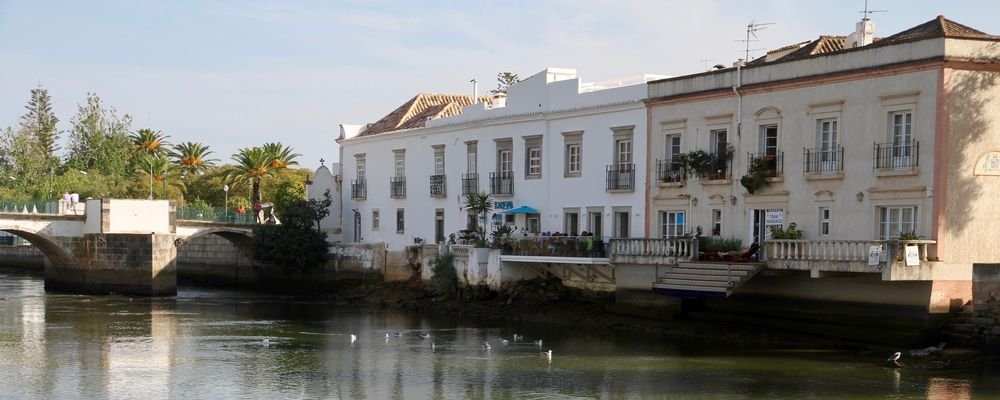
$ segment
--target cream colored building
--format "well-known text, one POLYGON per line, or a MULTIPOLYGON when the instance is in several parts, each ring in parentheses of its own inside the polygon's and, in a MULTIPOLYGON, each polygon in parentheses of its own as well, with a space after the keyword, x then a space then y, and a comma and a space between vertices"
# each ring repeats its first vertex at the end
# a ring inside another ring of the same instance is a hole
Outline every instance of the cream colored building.
MULTIPOLYGON (((769 242, 760 252, 769 257, 768 268, 809 271, 814 279, 833 272, 882 277, 882 281, 925 282, 912 290, 928 292, 930 305, 968 301, 972 264, 1000 261, 1000 79, 1000 38, 939 17, 913 28, 872 42, 871 21, 860 21, 857 32, 845 37, 827 36, 781 49, 752 62, 704 73, 649 82, 647 105, 649 128, 646 237, 671 237, 698 232, 708 236, 739 238, 744 244, 769 242), (931 242, 921 244, 923 260, 919 266, 869 264, 857 259, 870 243, 898 239, 900 232, 911 232, 931 242), (681 156, 697 150, 724 156, 711 159, 699 177, 678 172, 681 156), (769 227, 794 224, 803 231, 802 242, 780 244, 770 239, 769 227), (751 194, 740 179, 749 173, 756 162, 766 183, 751 194), (836 262, 842 251, 851 252, 852 262, 836 262), (857 241, 855 248, 843 250, 848 241, 857 241)), ((841 293, 816 291, 815 296, 837 299, 841 293)), ((889 298, 882 302, 912 304, 918 300, 889 298)))

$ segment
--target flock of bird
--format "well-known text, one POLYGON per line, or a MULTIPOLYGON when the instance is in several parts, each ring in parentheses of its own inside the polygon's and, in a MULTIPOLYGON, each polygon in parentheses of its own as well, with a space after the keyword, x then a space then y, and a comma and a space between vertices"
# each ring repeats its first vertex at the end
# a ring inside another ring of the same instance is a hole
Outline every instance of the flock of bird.
MULTIPOLYGON (((514 333, 511 340, 502 337, 496 342, 505 347, 513 343, 520 343, 524 342, 524 335, 514 333)), ((391 338, 402 338, 404 334, 398 331, 385 332, 384 337, 387 344, 391 338)), ((552 362, 553 351, 550 349, 545 351, 542 351, 538 354, 549 362, 552 362)), ((488 341, 484 341, 479 349, 484 352, 491 352, 493 348, 492 344, 488 341)), ((534 346, 540 349, 543 347, 543 339, 537 339, 532 342, 534 346)), ((357 344, 358 336, 354 333, 349 335, 351 345, 357 344)), ((431 333, 418 333, 419 337, 426 340, 432 339, 431 333)), ((431 350, 436 351, 442 347, 431 341, 430 346, 431 350)), ((264 348, 270 347, 270 339, 266 338, 261 342, 264 348)))

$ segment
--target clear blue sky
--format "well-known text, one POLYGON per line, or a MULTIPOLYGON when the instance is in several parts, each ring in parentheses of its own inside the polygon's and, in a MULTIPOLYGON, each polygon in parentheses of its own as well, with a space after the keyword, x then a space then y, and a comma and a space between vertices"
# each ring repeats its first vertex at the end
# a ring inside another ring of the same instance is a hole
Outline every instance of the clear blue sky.
MULTIPOLYGON (((99 1, 0 0, 0 128, 16 124, 31 89, 40 83, 51 92, 62 130, 70 129, 70 121, 88 91, 97 93, 106 103, 134 117, 134 128, 150 127, 171 135, 171 141, 198 141, 209 145, 224 162, 239 148, 279 140, 302 154, 301 165, 312 170, 321 158, 336 160, 338 124, 373 122, 419 92, 469 93, 472 77, 482 82, 481 91, 494 87, 497 71, 512 71, 525 78, 548 66, 575 68, 584 81, 597 81, 645 73, 679 75, 701 71, 704 64, 729 63, 742 55, 741 39, 750 20, 776 23, 760 33, 754 48, 773 48, 827 34, 845 35, 852 31, 865 1, 684 1, 662 0, 634 1, 357 1, 99 1)), ((1000 3, 977 1, 906 1, 870 0, 870 8, 888 12, 874 14, 877 36, 887 36, 940 15, 989 33, 1000 34, 1000 3)))

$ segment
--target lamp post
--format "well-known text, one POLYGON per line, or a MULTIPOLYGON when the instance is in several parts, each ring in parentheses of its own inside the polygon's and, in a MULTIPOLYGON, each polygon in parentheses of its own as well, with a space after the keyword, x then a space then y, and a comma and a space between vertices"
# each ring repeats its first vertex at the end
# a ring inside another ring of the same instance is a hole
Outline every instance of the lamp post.
POLYGON ((224 194, 224 217, 227 221, 229 220, 228 215, 228 194, 229 188, 228 184, 224 184, 223 188, 224 194))
POLYGON ((150 168, 149 173, 150 178, 149 181, 150 182, 149 189, 149 194, 148 199, 151 200, 153 199, 153 177, 154 171, 153 162, 152 158, 149 158, 149 164, 150 168))
POLYGON ((50 199, 52 199, 53 195, 53 178, 54 168, 50 166, 49 170, 49 174, 50 180, 49 184, 48 197, 50 199))
POLYGON ((163 178, 163 199, 167 200, 167 195, 166 191, 167 187, 167 179, 166 181, 167 174, 166 176, 167 172, 164 168, 164 170, 161 170, 161 175, 163 178))

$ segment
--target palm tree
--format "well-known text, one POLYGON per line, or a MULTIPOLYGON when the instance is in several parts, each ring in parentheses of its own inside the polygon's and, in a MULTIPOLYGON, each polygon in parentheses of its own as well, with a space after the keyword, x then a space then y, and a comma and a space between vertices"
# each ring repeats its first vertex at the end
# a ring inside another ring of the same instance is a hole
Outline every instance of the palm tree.
POLYGON ((150 176, 150 197, 152 197, 154 192, 153 182, 163 182, 167 174, 171 169, 171 164, 167 158, 157 155, 146 155, 136 164, 136 172, 142 173, 150 176))
POLYGON ((477 215, 482 215, 483 226, 478 227, 481 239, 485 239, 485 226, 487 222, 488 214, 492 209, 492 198, 490 194, 483 192, 479 193, 470 193, 465 195, 463 209, 471 211, 477 215))
POLYGON ((272 175, 275 171, 272 167, 275 157, 269 152, 260 147, 254 147, 250 148, 241 148, 237 154, 233 155, 232 160, 236 162, 236 166, 237 170, 229 174, 225 179, 231 183, 240 183, 249 182, 252 187, 251 203, 259 202, 261 200, 260 195, 260 183, 262 178, 272 175))
POLYGON ((271 163, 271 167, 277 169, 286 168, 290 165, 298 165, 298 162, 293 160, 301 155, 297 153, 293 153, 291 148, 283 145, 279 142, 274 143, 265 143, 262 148, 265 151, 271 154, 274 158, 271 163))
POLYGON ((208 155, 213 153, 208 147, 200 143, 192 142, 185 142, 174 146, 171 155, 174 159, 174 161, 182 172, 191 175, 198 175, 204 172, 210 167, 215 167, 214 163, 215 159, 207 159, 208 155))
POLYGON ((154 131, 151 129, 145 128, 138 130, 130 135, 133 147, 142 153, 149 155, 154 155, 159 156, 168 154, 168 149, 165 147, 170 144, 165 140, 170 136, 164 135, 158 131, 154 131))

